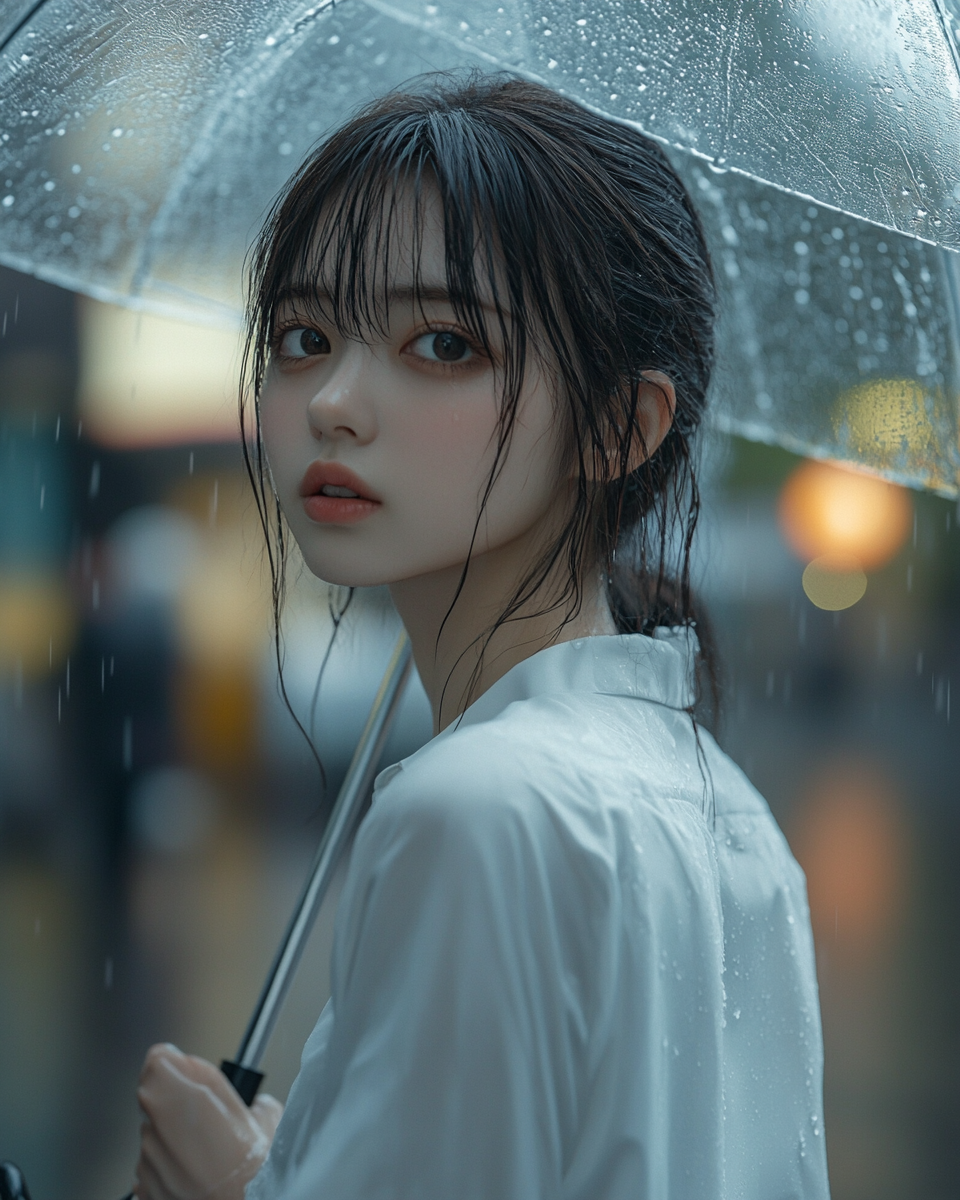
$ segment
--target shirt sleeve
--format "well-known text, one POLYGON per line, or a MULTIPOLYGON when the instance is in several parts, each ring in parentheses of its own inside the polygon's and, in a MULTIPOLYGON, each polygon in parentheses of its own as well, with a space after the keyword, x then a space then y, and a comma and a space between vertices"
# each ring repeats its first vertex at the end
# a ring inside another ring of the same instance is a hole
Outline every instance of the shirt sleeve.
POLYGON ((528 1200, 557 1193, 563 1173, 566 1140, 575 1126, 578 1062, 588 1021, 581 981, 589 975, 590 928, 599 900, 583 905, 583 889, 603 892, 603 873, 569 862, 569 848, 514 778, 509 801, 496 794, 497 771, 488 766, 482 795, 461 784, 454 795, 440 777, 397 779, 376 802, 358 836, 340 907, 332 964, 332 1025, 312 1095, 314 1136, 283 1193, 284 1200, 378 1200, 382 1198, 528 1200), (581 873, 578 903, 557 895, 561 879, 570 892, 571 870, 581 873))

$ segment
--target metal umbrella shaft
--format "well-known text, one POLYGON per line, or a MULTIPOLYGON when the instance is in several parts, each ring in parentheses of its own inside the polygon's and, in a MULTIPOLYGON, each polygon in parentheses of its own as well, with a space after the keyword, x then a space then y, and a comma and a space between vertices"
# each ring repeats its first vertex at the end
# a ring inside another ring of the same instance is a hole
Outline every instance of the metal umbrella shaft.
MULTIPOLYGON (((310 872, 234 1060, 223 1060, 220 1068, 248 1106, 252 1104, 264 1076, 258 1068, 330 882, 357 826, 410 672, 413 654, 405 631, 400 634, 325 829, 310 872)), ((0 1164, 0 1200, 30 1200, 22 1176, 12 1163, 0 1164)), ((132 1192, 123 1200, 135 1200, 132 1192)))
POLYGON ((403 631, 398 639, 326 827, 304 889, 293 914, 234 1060, 225 1060, 220 1067, 247 1104, 252 1103, 263 1077, 258 1068, 323 900, 341 858, 357 826, 411 669, 411 648, 407 634, 403 631))

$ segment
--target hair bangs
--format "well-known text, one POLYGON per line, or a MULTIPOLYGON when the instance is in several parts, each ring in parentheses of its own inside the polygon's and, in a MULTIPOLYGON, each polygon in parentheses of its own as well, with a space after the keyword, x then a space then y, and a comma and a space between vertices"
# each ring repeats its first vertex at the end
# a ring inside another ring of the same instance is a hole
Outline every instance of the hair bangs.
POLYGON ((413 112, 353 139, 344 128, 303 165, 268 219, 251 261, 248 315, 250 365, 254 395, 259 392, 269 356, 278 314, 286 304, 301 315, 321 315, 345 337, 365 339, 387 336, 391 305, 399 294, 423 312, 425 303, 442 295, 448 300, 456 317, 493 361, 500 378, 503 414, 508 426, 522 387, 533 327, 559 325, 557 314, 542 312, 549 290, 529 280, 526 260, 537 257, 528 238, 516 238, 514 214, 529 210, 528 180, 513 167, 513 157, 498 132, 459 109, 438 113, 413 112), (425 278, 423 259, 424 230, 431 220, 443 224, 444 279, 425 278))

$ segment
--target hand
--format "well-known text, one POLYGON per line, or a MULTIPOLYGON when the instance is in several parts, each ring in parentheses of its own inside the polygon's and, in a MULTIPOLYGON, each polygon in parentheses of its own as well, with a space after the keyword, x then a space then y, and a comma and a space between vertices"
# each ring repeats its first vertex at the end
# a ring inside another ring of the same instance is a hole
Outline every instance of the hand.
POLYGON ((172 1045, 155 1045, 148 1051, 140 1077, 137 1098, 144 1116, 134 1192, 139 1200, 243 1200, 245 1187, 264 1162, 283 1109, 277 1100, 267 1095, 258 1097, 252 1107, 248 1109, 224 1075, 209 1061, 184 1054, 172 1045))

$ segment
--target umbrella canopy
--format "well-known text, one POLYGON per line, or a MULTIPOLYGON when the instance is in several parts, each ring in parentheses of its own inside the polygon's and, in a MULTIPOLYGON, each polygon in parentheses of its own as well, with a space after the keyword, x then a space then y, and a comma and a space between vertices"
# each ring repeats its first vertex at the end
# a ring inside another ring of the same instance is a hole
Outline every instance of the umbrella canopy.
POLYGON ((0 94, 0 262, 107 300, 230 324, 238 321, 242 256, 267 205, 306 150, 357 105, 423 71, 465 66, 502 67, 541 79, 617 119, 633 122, 666 145, 700 205, 718 267, 722 295, 721 347, 713 414, 720 427, 799 450, 857 462, 904 482, 955 494, 959 483, 960 310, 955 249, 960 249, 960 100, 954 0, 796 0, 770 6, 725 0, 706 6, 692 0, 500 0, 341 0, 339 4, 259 1, 48 0, 8 5, 0 24, 3 66, 0 94))

